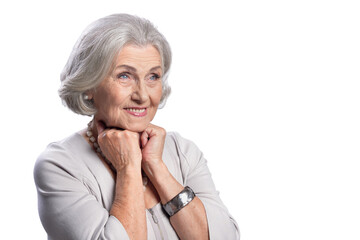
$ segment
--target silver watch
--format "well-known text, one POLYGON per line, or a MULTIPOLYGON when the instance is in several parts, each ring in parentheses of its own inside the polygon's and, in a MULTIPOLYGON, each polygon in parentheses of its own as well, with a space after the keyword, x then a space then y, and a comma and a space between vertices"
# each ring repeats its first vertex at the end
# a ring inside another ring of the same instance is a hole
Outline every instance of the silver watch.
POLYGON ((183 191, 182 191, 172 199, 170 201, 163 205, 163 208, 169 216, 170 217, 177 213, 179 211, 189 203, 193 200, 196 195, 190 187, 186 186, 183 191))

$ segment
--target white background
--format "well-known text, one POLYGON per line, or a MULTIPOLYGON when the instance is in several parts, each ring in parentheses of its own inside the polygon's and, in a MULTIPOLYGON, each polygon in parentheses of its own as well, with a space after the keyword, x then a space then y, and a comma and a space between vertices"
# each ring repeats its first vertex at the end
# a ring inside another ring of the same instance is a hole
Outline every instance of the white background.
POLYGON ((8 239, 47 239, 37 214, 37 199, 32 173, 34 162, 49 142, 59 140, 86 126, 90 118, 75 115, 63 106, 57 94, 60 73, 78 36, 89 23, 111 13, 124 12, 138 15, 150 19, 168 39, 173 49, 173 64, 169 80, 173 91, 165 108, 159 111, 154 122, 170 131, 176 131, 195 142, 205 154, 214 180, 224 202, 239 224, 243 240, 286 239, 360 239, 360 79, 360 10, 358 1, 338 0, 267 1, 263 0, 241 1, 121 1, 28 1, 22 0, 0 5, 1 127, 1 188, 0 209, 2 236, 11 235, 8 239))

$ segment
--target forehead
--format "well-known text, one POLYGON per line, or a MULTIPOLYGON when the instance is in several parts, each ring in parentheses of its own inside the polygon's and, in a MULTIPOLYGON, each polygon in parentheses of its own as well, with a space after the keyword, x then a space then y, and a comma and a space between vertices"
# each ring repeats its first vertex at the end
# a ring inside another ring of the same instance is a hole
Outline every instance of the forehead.
POLYGON ((161 66, 161 57, 159 51, 152 45, 141 46, 133 45, 125 45, 119 52, 116 58, 115 62, 115 66, 126 65, 132 66, 137 68, 138 67, 149 67, 151 68, 157 66, 161 66))

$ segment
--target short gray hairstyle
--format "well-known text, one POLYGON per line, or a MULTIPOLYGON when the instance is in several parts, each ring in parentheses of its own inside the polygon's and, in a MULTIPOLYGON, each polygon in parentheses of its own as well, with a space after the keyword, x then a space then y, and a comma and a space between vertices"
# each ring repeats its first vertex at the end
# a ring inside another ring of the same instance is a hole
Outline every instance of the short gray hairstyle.
POLYGON ((159 109, 164 106, 171 90, 167 80, 168 78, 172 58, 170 46, 165 38, 155 27, 150 21, 139 17, 127 14, 115 14, 100 19, 94 22, 87 27, 75 45, 65 66, 60 76, 61 82, 61 86, 59 90, 59 94, 64 104, 74 112, 79 114, 91 116, 97 112, 92 101, 84 98, 85 94, 90 90, 95 89, 108 74, 113 64, 114 58, 125 45, 132 44, 140 46, 153 45, 159 52, 161 57, 163 70, 162 83, 162 95, 159 109))

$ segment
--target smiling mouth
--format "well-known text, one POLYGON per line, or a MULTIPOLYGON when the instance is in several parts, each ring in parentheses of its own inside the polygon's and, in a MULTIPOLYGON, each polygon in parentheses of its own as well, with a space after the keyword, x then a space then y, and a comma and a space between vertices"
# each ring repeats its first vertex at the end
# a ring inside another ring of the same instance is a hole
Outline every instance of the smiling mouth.
POLYGON ((146 108, 137 109, 135 108, 126 108, 126 110, 132 112, 137 113, 141 113, 145 112, 146 108))
POLYGON ((134 116, 138 117, 142 117, 146 115, 147 113, 147 108, 125 108, 126 112, 134 116))

